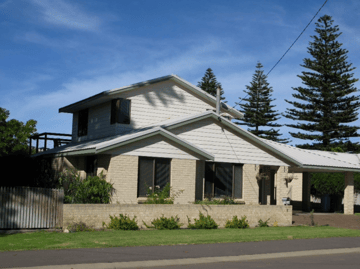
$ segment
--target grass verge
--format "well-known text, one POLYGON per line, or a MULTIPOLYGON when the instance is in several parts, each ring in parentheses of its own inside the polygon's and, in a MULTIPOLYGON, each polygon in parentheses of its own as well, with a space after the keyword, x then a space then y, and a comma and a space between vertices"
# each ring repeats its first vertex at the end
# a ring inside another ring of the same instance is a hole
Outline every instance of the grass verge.
POLYGON ((344 229, 326 226, 318 227, 300 226, 302 227, 277 227, 246 229, 231 229, 197 230, 184 229, 174 230, 150 230, 128 231, 106 231, 67 233, 47 232, 41 232, 22 234, 0 235, 0 251, 38 250, 53 249, 88 248, 113 247, 146 246, 188 244, 203 244, 258 241, 280 240, 299 239, 320 238, 337 237, 356 237, 360 236, 360 230, 344 229))

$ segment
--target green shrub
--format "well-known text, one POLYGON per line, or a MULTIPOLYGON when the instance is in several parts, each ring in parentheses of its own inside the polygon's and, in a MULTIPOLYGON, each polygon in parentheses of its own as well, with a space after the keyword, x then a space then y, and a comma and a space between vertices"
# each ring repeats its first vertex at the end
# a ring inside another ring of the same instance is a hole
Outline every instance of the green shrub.
POLYGON ((143 220, 144 225, 148 228, 154 228, 160 230, 169 229, 167 230, 178 229, 184 224, 179 223, 179 219, 177 215, 174 217, 172 216, 169 218, 163 216, 159 218, 153 220, 151 223, 153 226, 151 226, 147 225, 143 220))
POLYGON ((75 232, 90 231, 94 231, 94 229, 89 227, 83 222, 79 221, 81 222, 71 224, 66 228, 71 232, 75 232))
POLYGON ((61 173, 59 180, 60 187, 64 189, 64 203, 76 204, 80 204, 97 203, 106 204, 110 203, 111 197, 114 190, 113 185, 105 180, 105 177, 101 171, 100 176, 89 176, 85 179, 81 180, 79 172, 75 170, 68 170, 64 173, 61 173))
POLYGON ((258 227, 269 227, 268 222, 270 219, 270 218, 265 221, 262 221, 262 219, 259 219, 258 223, 258 227))
POLYGON ((226 228, 248 228, 249 226, 247 219, 246 221, 246 216, 244 216, 240 219, 239 220, 237 216, 233 216, 233 219, 231 220, 227 220, 225 227, 226 228))
POLYGON ((193 229, 215 229, 219 226, 218 225, 208 214, 206 217, 200 212, 199 213, 199 219, 194 219, 194 224, 191 224, 189 217, 188 220, 188 228, 193 229))
POLYGON ((110 215, 110 222, 107 226, 104 221, 102 224, 102 226, 108 228, 106 229, 123 230, 138 230, 139 228, 136 221, 136 215, 132 220, 129 216, 121 214, 120 213, 119 218, 115 216, 114 217, 110 215))

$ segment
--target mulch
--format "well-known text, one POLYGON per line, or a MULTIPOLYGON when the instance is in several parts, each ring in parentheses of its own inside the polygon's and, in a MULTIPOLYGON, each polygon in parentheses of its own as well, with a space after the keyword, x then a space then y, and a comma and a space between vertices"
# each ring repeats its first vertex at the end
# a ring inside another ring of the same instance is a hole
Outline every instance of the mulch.
MULTIPOLYGON (((315 224, 321 226, 321 225, 325 225, 334 227, 352 229, 360 229, 360 216, 354 215, 346 215, 335 213, 314 213, 314 220, 315 224)), ((309 225, 311 224, 310 213, 295 213, 293 216, 293 224, 294 226, 301 225, 309 225)))

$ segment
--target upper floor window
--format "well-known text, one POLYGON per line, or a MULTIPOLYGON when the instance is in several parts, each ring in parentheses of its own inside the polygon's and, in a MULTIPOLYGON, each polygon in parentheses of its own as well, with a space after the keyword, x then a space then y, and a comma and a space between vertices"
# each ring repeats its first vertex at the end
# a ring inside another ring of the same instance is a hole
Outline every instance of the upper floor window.
POLYGON ((131 100, 120 98, 119 99, 115 99, 111 101, 111 124, 118 123, 126 124, 130 124, 130 114, 131 100))
POLYGON ((88 127, 88 109, 84 109, 84 110, 79 111, 78 116, 78 137, 85 136, 87 135, 88 127))

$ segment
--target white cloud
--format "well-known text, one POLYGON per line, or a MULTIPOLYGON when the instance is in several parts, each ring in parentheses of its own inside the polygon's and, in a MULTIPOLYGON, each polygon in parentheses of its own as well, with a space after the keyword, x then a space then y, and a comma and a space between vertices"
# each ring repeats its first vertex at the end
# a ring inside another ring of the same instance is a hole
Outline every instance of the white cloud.
POLYGON ((97 30, 100 24, 100 21, 98 17, 89 15, 84 12, 78 7, 63 0, 58 0, 54 1, 48 0, 31 0, 34 4, 40 7, 43 18, 46 22, 60 26, 67 27, 72 29, 83 30, 88 30, 92 31, 97 30))
POLYGON ((14 38, 20 40, 22 40, 32 43, 55 48, 71 48, 71 49, 76 47, 79 45, 78 42, 72 40, 62 39, 51 39, 45 36, 33 31, 24 34, 18 35, 14 38))

